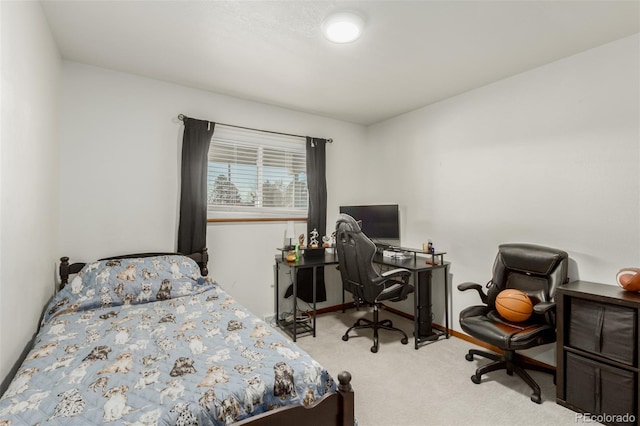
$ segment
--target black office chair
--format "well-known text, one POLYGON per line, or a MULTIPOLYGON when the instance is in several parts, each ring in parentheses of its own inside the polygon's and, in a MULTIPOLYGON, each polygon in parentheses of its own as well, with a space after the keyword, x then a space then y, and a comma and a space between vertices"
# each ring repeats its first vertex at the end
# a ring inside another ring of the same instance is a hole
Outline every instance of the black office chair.
POLYGON ((376 246, 361 230, 354 218, 345 214, 340 214, 336 224, 336 246, 339 263, 339 268, 343 283, 344 289, 352 293, 357 304, 364 303, 373 305, 373 321, 365 318, 360 318, 345 333, 341 339, 348 341, 350 331, 355 329, 372 328, 374 332, 374 342, 370 352, 377 353, 379 343, 378 330, 382 329, 400 332, 403 336, 401 343, 408 344, 408 338, 405 332, 395 327, 390 319, 379 321, 379 309, 383 301, 397 301, 404 300, 415 289, 408 282, 411 272, 405 269, 395 269, 381 274, 373 267, 373 259, 376 252, 376 246))
POLYGON ((553 374, 555 384, 555 370, 539 364, 530 363, 519 357, 516 351, 554 342, 556 338, 554 295, 558 287, 567 282, 568 254, 563 251, 546 247, 528 244, 502 244, 499 248, 494 264, 492 278, 487 285, 488 291, 484 293, 480 284, 467 282, 457 286, 460 291, 471 289, 477 290, 484 305, 471 306, 461 311, 459 317, 461 328, 471 336, 495 346, 504 351, 504 355, 471 349, 466 356, 467 361, 473 361, 475 354, 495 361, 477 369, 471 380, 478 385, 483 374, 500 369, 506 369, 508 375, 517 374, 534 390, 530 400, 541 404, 540 387, 524 369, 530 369, 553 374), (500 316, 495 307, 496 296, 505 289, 518 289, 527 293, 533 304, 533 313, 529 319, 520 323, 510 322, 500 316))

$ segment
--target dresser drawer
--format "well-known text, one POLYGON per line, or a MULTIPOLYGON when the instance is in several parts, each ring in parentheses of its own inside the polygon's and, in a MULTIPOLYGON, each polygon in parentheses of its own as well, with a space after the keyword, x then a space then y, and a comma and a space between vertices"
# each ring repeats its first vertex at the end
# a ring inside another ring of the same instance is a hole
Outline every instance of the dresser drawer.
POLYGON ((630 414, 636 413, 635 389, 637 385, 637 376, 635 372, 614 367, 567 352, 566 357, 566 402, 588 413, 599 414, 605 414, 609 416, 617 416, 628 419, 630 414))
POLYGON ((637 311, 631 308, 595 302, 576 298, 571 298, 568 334, 568 346, 586 351, 632 366, 636 366, 636 345, 632 342, 636 342, 637 326, 637 311))

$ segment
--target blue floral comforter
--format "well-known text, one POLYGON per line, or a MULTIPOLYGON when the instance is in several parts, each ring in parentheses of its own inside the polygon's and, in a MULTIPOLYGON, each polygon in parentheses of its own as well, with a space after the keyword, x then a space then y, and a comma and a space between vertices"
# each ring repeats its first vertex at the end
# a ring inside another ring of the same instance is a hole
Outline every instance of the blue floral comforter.
POLYGON ((0 425, 45 424, 99 424, 112 422, 128 425, 226 425, 253 415, 285 405, 309 405, 326 393, 335 391, 335 384, 326 371, 306 353, 240 305, 217 284, 202 277, 196 263, 188 257, 170 256, 100 261, 86 265, 73 281, 58 293, 47 307, 42 325, 33 347, 0 402, 0 425))

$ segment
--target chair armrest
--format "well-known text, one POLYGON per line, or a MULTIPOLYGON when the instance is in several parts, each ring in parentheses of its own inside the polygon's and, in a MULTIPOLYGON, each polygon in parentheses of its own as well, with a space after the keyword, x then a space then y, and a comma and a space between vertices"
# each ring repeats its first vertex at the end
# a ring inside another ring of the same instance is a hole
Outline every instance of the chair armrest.
POLYGON ((408 294, 414 291, 413 286, 409 284, 409 278, 411 275, 411 271, 403 268, 395 268, 397 269, 390 270, 383 273, 377 278, 372 281, 373 284, 377 286, 382 286, 384 289, 380 294, 391 291, 395 288, 401 287, 400 295, 395 298, 388 300, 395 301, 407 299, 406 298, 408 294))
POLYGON ((409 270, 402 268, 398 268, 396 269, 390 270, 383 273, 378 277, 372 280, 374 285, 380 285, 392 280, 397 282, 397 278, 400 278, 404 284, 408 284, 408 277, 412 274, 409 270))
POLYGON ((390 270, 383 273, 381 275, 382 278, 387 279, 398 277, 408 276, 412 274, 409 270, 402 268, 395 268, 397 269, 390 270))
POLYGON ((548 312, 553 311, 555 311, 556 306, 555 302, 540 302, 533 306, 533 311, 537 314, 544 315, 548 312))
POLYGON ((471 289, 472 289, 477 291, 480 297, 482 302, 486 304, 487 302, 487 298, 488 296, 483 292, 482 287, 480 284, 472 282, 466 282, 458 285, 457 287, 459 291, 465 291, 471 289))
POLYGON ((556 303, 554 302, 539 302, 533 306, 533 312, 537 315, 539 315, 543 317, 548 325, 555 327, 555 323, 556 303))

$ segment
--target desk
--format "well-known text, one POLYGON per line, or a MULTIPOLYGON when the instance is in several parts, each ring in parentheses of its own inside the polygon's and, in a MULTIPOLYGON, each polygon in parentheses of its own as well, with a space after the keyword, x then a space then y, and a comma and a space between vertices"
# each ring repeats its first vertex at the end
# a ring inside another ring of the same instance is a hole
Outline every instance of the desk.
POLYGON ((280 255, 276 256, 276 283, 275 287, 276 315, 276 324, 290 335, 295 343, 298 334, 312 334, 315 338, 316 322, 316 303, 315 299, 316 291, 316 286, 317 268, 329 265, 338 265, 338 258, 336 254, 330 254, 325 252, 324 256, 314 257, 308 257, 300 256, 299 261, 294 263, 288 262, 280 255), (314 298, 311 325, 306 322, 298 324, 295 318, 297 311, 297 269, 311 268, 313 277, 312 292, 314 298), (286 266, 292 269, 293 292, 293 304, 294 320, 291 324, 280 319, 279 302, 279 272, 282 265, 286 266), (300 327, 300 332, 297 331, 300 327))
MULTIPOLYGON (((448 278, 449 262, 440 262, 436 265, 426 263, 427 259, 414 255, 407 259, 399 259, 388 257, 383 257, 381 253, 377 253, 374 257, 374 263, 392 268, 404 268, 410 270, 413 276, 414 292, 414 330, 415 350, 425 344, 437 340, 441 335, 449 339, 448 278), (431 316, 431 302, 432 276, 433 270, 444 269, 445 319, 445 331, 433 330, 431 316)), ((313 293, 315 297, 316 287, 316 272, 318 267, 339 264, 337 254, 331 254, 325 253, 324 257, 310 258, 301 257, 298 263, 287 262, 281 255, 276 255, 276 282, 275 289, 276 311, 276 324, 290 335, 295 343, 298 334, 312 334, 315 338, 316 320, 316 304, 314 299, 311 326, 307 322, 298 324, 296 320, 289 324, 280 319, 279 302, 279 273, 281 265, 292 268, 293 294, 293 311, 297 313, 297 270, 304 268, 313 268, 313 293)), ((343 290, 343 305, 345 303, 343 290)))

